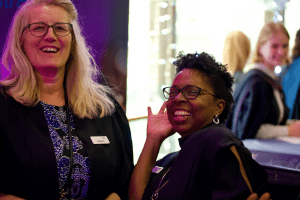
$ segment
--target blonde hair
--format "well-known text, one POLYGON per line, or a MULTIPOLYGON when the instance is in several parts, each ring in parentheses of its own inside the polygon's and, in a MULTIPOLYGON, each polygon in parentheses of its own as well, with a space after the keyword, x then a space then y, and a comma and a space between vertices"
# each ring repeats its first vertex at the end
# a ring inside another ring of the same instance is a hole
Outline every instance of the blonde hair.
POLYGON ((22 104, 28 106, 34 106, 40 101, 39 97, 40 93, 36 77, 31 64, 29 60, 22 50, 22 42, 23 44, 22 34, 23 30, 28 23, 27 11, 32 7, 39 5, 52 5, 64 8, 68 13, 73 26, 71 50, 69 58, 66 64, 65 81, 65 88, 69 104, 72 109, 74 114, 80 118, 84 118, 103 117, 113 113, 115 107, 113 101, 110 97, 114 95, 111 89, 103 85, 99 84, 93 80, 100 72, 97 68, 96 63, 89 51, 89 50, 81 33, 81 30, 77 20, 77 11, 71 0, 29 0, 25 3, 24 3, 16 13, 13 19, 2 58, 2 64, 8 69, 10 69, 10 73, 7 78, 0 82, 1 86, 7 86, 9 95, 22 104))
POLYGON ((235 31, 231 32, 226 36, 225 41, 223 53, 223 64, 227 64, 228 70, 229 72, 233 73, 237 71, 242 71, 247 61, 250 54, 250 41, 246 35, 243 32, 239 31, 235 31))
MULTIPOLYGON (((288 32, 283 24, 279 22, 267 22, 263 27, 258 37, 258 39, 256 45, 256 46, 252 60, 253 63, 257 63, 262 62, 264 61, 263 57, 259 52, 260 47, 264 45, 269 39, 272 35, 277 33, 281 32, 284 34, 290 39, 289 33, 288 32)), ((290 63, 290 59, 287 57, 286 63, 290 63)))

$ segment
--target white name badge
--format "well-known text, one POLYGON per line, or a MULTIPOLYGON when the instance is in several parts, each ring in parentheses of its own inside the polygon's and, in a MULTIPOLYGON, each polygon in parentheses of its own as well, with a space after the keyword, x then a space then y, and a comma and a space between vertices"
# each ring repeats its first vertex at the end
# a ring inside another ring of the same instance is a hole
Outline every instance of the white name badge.
POLYGON ((93 144, 110 144, 110 143, 107 137, 105 136, 92 136, 90 137, 91 139, 93 144))
POLYGON ((152 173, 156 173, 157 174, 164 169, 162 168, 164 167, 156 166, 152 169, 152 173))

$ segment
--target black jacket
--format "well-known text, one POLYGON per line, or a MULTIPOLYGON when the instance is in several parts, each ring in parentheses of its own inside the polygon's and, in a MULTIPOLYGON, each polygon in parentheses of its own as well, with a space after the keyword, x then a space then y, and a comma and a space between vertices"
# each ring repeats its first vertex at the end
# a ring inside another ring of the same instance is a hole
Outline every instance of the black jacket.
MULTIPOLYGON (((6 94, 3 88, 0 88, 2 92, 0 94, 0 192, 15 195, 27 199, 48 199, 50 200, 59 199, 58 173, 53 144, 49 132, 42 105, 38 104, 33 107, 27 107, 17 102, 11 97, 6 94)), ((86 119, 81 119, 74 117, 75 130, 89 156, 91 173, 88 190, 87 199, 105 199, 110 193, 115 192, 119 194, 122 199, 126 199, 128 186, 133 166, 133 155, 131 135, 127 119, 122 108, 116 103, 116 110, 113 115, 102 118, 86 119), (106 136, 111 143, 104 145, 96 145, 92 143, 90 136, 106 136)))
POLYGON ((208 199, 219 200, 235 200, 246 199, 250 195, 250 191, 247 186, 241 174, 240 170, 239 163, 229 148, 234 144, 240 156, 251 184, 254 192, 261 193, 266 191, 267 183, 267 174, 261 166, 257 162, 253 160, 250 152, 236 136, 227 128, 221 125, 213 125, 202 129, 190 135, 181 146, 181 150, 177 153, 172 153, 157 162, 155 166, 161 166, 165 168, 158 174, 152 173, 151 178, 145 191, 143 196, 143 200, 149 200, 154 191, 158 189, 158 185, 166 171, 170 168, 160 186, 161 186, 168 180, 167 184, 159 190, 157 200, 163 200, 167 199, 178 200, 208 199))
MULTIPOLYGON (((273 88, 274 86, 271 79, 261 71, 257 69, 252 69, 246 74, 238 85, 233 95, 235 103, 227 121, 226 126, 235 134, 241 139, 254 138, 257 132, 261 125, 267 123, 277 125, 280 112, 276 99, 273 92, 273 88)), ((284 117, 281 124, 285 124, 288 117, 289 110, 285 103, 283 98, 284 110, 284 117)))

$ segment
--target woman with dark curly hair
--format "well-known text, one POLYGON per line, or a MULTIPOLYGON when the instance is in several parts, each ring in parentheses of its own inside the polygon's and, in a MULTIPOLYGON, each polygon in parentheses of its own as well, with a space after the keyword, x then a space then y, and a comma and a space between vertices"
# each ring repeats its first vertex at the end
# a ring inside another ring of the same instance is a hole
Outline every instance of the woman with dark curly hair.
POLYGON ((299 29, 296 34, 295 42, 294 46, 292 50, 292 56, 293 62, 285 68, 283 70, 280 75, 282 79, 282 83, 283 89, 285 95, 286 103, 290 110, 289 117, 291 119, 300 119, 300 29, 299 29))
POLYGON ((174 63, 177 67, 177 74, 171 87, 167 87, 162 90, 167 101, 162 106, 158 114, 153 116, 150 106, 148 109, 147 138, 144 147, 131 178, 129 194, 129 199, 170 199, 175 200, 190 199, 246 199, 253 192, 264 192, 267 181, 267 175, 260 165, 253 160, 250 152, 236 136, 227 128, 223 125, 230 112, 233 103, 232 90, 233 79, 224 65, 216 62, 213 57, 206 53, 181 55, 174 63), (179 140, 181 148, 180 152, 174 152, 155 162, 161 145, 164 140, 176 132, 182 136, 179 140))

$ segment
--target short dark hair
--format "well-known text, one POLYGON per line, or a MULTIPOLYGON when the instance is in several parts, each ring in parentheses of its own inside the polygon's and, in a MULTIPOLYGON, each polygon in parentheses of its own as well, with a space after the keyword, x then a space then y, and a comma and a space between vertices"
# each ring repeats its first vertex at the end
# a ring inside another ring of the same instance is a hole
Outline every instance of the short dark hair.
POLYGON ((195 69, 204 74, 210 81, 209 83, 212 87, 214 91, 215 95, 219 97, 225 101, 225 107, 223 111, 219 117, 221 123, 225 123, 225 121, 228 117, 231 112, 234 101, 233 99, 232 92, 233 77, 231 75, 227 70, 226 65, 222 65, 222 64, 217 62, 213 56, 203 52, 199 54, 197 52, 194 54, 188 54, 184 55, 181 51, 177 58, 177 60, 172 63, 177 66, 176 71, 177 75, 181 70, 188 68, 191 69, 195 69))

